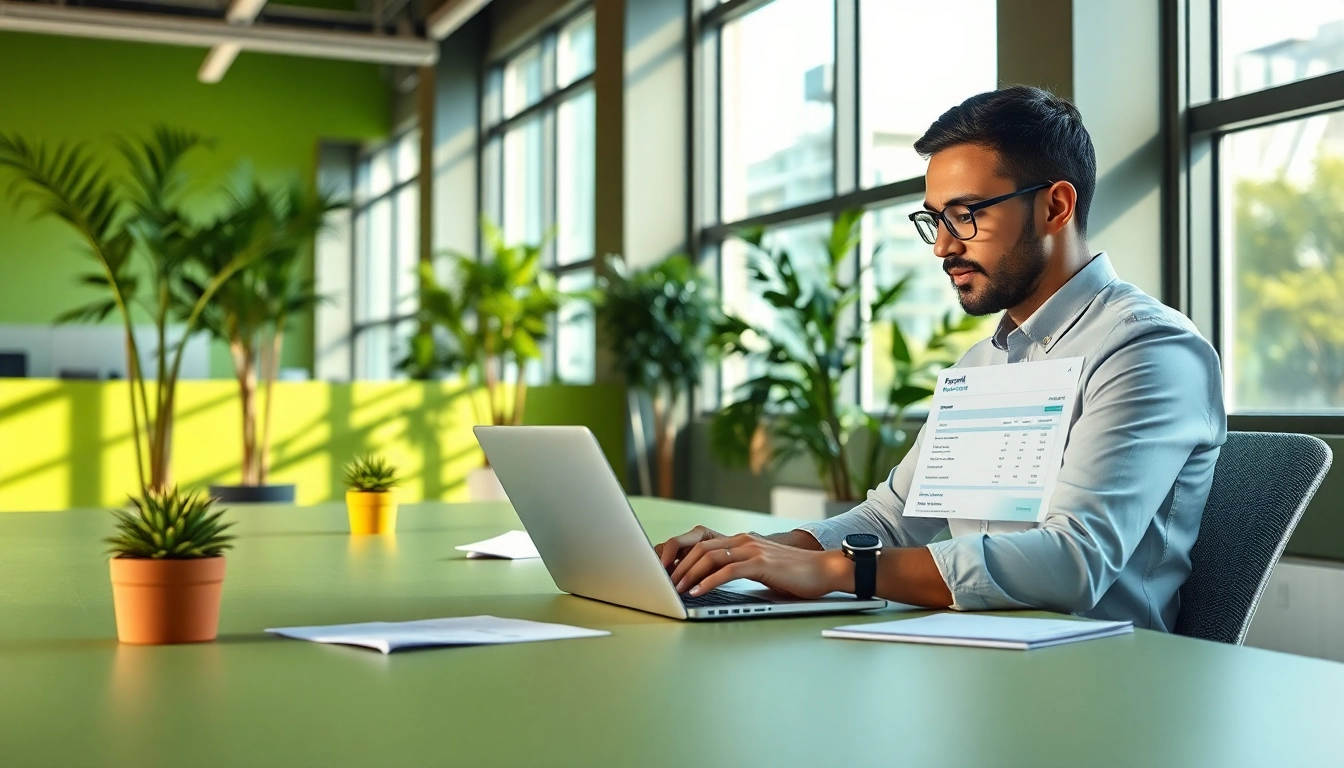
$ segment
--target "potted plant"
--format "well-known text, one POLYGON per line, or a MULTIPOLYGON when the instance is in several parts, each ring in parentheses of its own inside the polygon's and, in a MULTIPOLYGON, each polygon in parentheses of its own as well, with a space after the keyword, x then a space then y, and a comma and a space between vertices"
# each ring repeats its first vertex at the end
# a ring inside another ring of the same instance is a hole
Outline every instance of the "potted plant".
MULTIPOLYGON (((446 254, 455 280, 448 287, 440 283, 431 264, 421 263, 421 313, 422 331, 412 345, 411 355, 400 366, 418 376, 429 376, 436 367, 454 367, 466 373, 468 385, 482 385, 485 391, 488 419, 482 418, 476 396, 471 399, 477 422, 495 425, 522 425, 528 392, 527 375, 530 364, 542 358, 541 344, 550 336, 552 318, 565 302, 578 299, 596 300, 597 292, 566 293, 559 290, 555 276, 540 264, 544 244, 506 245, 501 230, 487 220, 482 220, 482 230, 489 253, 485 259, 454 252, 446 254)), ((487 462, 467 476, 472 499, 504 499, 504 493, 487 462)))
POLYGON ((400 481, 395 467, 381 457, 367 454, 353 460, 345 466, 344 473, 347 486, 346 500, 351 534, 359 535, 395 533, 398 509, 394 488, 400 481))
POLYGON ((852 329, 854 312, 864 297, 861 277, 850 277, 844 263, 857 244, 862 211, 849 211, 837 216, 826 244, 821 274, 808 277, 799 273, 793 256, 785 250, 770 251, 762 245, 764 231, 758 228, 739 234, 751 248, 750 276, 765 301, 774 309, 774 321, 769 327, 730 315, 725 325, 740 336, 729 344, 731 351, 753 357, 762 374, 742 385, 736 400, 717 413, 711 425, 711 448, 719 459, 729 465, 776 464, 798 456, 812 458, 827 499, 827 515, 843 511, 861 499, 890 451, 903 447, 906 437, 897 427, 905 409, 929 396, 922 379, 951 360, 942 355, 950 336, 974 327, 974 321, 953 322, 949 316, 916 361, 899 329, 893 336, 893 354, 897 361, 897 383, 889 396, 890 404, 883 414, 871 417, 857 403, 846 403, 841 395, 844 379, 858 364, 873 323, 892 322, 891 311, 911 281, 911 275, 880 289, 867 306, 867 321, 852 329), (852 464, 849 439, 860 428, 870 431, 869 457, 860 468, 852 464), (757 464, 751 460, 764 441, 769 444, 766 460, 757 464))
POLYGON ((201 290, 191 295, 182 282, 195 271, 189 245, 196 227, 182 211, 183 158, 208 142, 197 134, 157 126, 148 139, 118 141, 118 148, 129 167, 129 174, 119 177, 110 173, 82 144, 47 146, 0 134, 0 169, 8 169, 16 178, 12 187, 20 199, 34 203, 42 214, 61 220, 76 232, 97 269, 79 278, 81 284, 104 290, 105 297, 59 316, 57 322, 100 322, 116 312, 124 328, 132 435, 141 493, 165 493, 172 483, 171 463, 176 389, 186 345, 213 296, 234 273, 261 254, 255 249, 242 252, 210 274, 196 274, 201 290), (157 344, 147 354, 140 349, 134 330, 137 319, 148 316, 157 344), (146 364, 152 365, 154 386, 147 385, 146 364))
POLYGON ((631 269, 620 258, 610 261, 611 275, 603 282, 604 294, 600 316, 615 368, 622 373, 627 385, 631 425, 637 448, 637 463, 642 493, 650 493, 650 476, 643 424, 645 400, 653 416, 658 496, 671 499, 673 492, 677 412, 699 383, 706 366, 729 341, 719 335, 724 321, 706 279, 685 255, 674 255, 645 269, 631 269))
POLYGON ((116 511, 116 533, 105 540, 110 546, 110 568, 118 639, 125 644, 162 644, 212 641, 217 637, 220 602, 225 569, 224 551, 231 548, 233 537, 224 533, 233 524, 221 522, 223 511, 213 511, 214 500, 197 492, 184 493, 175 487, 165 491, 146 491, 141 498, 132 497, 129 509, 116 511))
MULTIPOLYGON (((199 229, 190 240, 190 250, 204 275, 212 275, 245 254, 259 251, 260 257, 249 261, 218 288, 200 318, 200 326, 228 347, 239 387, 242 436, 241 479, 240 485, 210 485, 211 494, 224 501, 293 503, 296 494, 294 484, 269 484, 271 431, 275 384, 279 372, 285 332, 291 319, 315 308, 323 301, 312 279, 304 275, 305 256, 325 224, 329 213, 339 207, 329 195, 310 193, 297 184, 274 192, 254 182, 233 196, 231 207, 212 223, 199 229), (261 386, 262 406, 258 406, 259 382, 261 386)), ((204 280, 188 278, 185 284, 191 296, 202 297, 210 287, 204 280)))

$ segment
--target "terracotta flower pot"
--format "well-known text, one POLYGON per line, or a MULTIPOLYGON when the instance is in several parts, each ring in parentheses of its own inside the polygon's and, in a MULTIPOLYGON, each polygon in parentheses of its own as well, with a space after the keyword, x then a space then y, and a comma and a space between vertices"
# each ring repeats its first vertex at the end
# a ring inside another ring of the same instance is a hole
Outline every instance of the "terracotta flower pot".
POLYGON ((188 559, 145 559, 116 557, 109 560, 118 637, 123 644, 164 644, 214 641, 217 635, 225 562, 223 557, 188 559))
POLYGON ((355 535, 394 533, 396 528, 398 505, 393 491, 372 492, 349 490, 346 495, 350 532, 355 535))

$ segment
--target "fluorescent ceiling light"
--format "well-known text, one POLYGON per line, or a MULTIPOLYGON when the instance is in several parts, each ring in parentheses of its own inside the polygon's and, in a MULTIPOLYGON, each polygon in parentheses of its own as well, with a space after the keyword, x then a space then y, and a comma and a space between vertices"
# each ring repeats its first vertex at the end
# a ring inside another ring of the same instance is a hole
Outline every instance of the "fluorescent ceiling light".
MULTIPOLYGON (((207 54, 198 73, 198 80, 203 83, 212 84, 220 82, 238 55, 241 49, 237 43, 225 43, 214 46, 207 54)), ((250 25, 260 13, 267 0, 232 0, 224 18, 229 24, 250 25)))
POLYGON ((209 48, 222 43, 236 43, 241 50, 320 58, 427 67, 438 60, 438 44, 416 37, 288 28, 275 25, 249 26, 229 25, 226 21, 53 5, 0 2, 0 30, 201 47, 209 48))
POLYGON ((434 40, 443 40, 463 25, 488 4, 490 0, 444 0, 440 6, 430 13, 426 20, 426 29, 430 38, 434 40))
POLYGON ((249 24, 258 17, 267 0, 232 0, 225 17, 229 23, 240 24, 249 24))
POLYGON ((237 56, 241 49, 238 43, 223 43, 211 48, 207 54, 198 72, 198 80, 203 83, 212 84, 220 82, 237 56))

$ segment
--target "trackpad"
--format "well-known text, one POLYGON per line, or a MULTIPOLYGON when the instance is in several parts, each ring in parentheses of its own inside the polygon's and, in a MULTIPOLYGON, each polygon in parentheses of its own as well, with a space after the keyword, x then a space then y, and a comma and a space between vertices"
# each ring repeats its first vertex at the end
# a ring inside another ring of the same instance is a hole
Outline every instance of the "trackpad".
MULTIPOLYGON (((799 602, 803 600, 773 590, 758 582, 748 579, 738 579, 726 583, 718 588, 720 589, 748 595, 775 602, 785 601, 790 602, 799 602)), ((833 592, 816 599, 820 600, 843 600, 851 602, 855 599, 853 595, 842 592, 833 592)), ((813 602, 811 599, 805 602, 813 602)))

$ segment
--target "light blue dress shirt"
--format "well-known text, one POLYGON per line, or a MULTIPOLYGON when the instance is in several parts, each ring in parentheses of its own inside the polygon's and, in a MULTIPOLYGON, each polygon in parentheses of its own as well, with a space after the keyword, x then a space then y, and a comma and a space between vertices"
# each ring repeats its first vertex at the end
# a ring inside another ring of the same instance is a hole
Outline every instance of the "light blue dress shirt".
POLYGON ((1214 350, 1185 317, 1117 277, 1105 252, 1096 256, 1019 327, 1005 314, 992 337, 978 343, 958 362, 958 368, 1082 356, 1084 364, 1061 468, 1045 521, 1038 524, 905 517, 903 511, 914 473, 923 431, 905 458, 862 504, 837 518, 802 526, 827 549, 835 549, 849 532, 876 533, 886 546, 928 546, 959 610, 1035 608, 1105 619, 1128 619, 1141 627, 1172 631, 1180 608, 1179 590, 1190 574, 1190 560, 1226 427, 1219 362, 1214 350), (935 541, 946 530, 951 538, 935 541))

